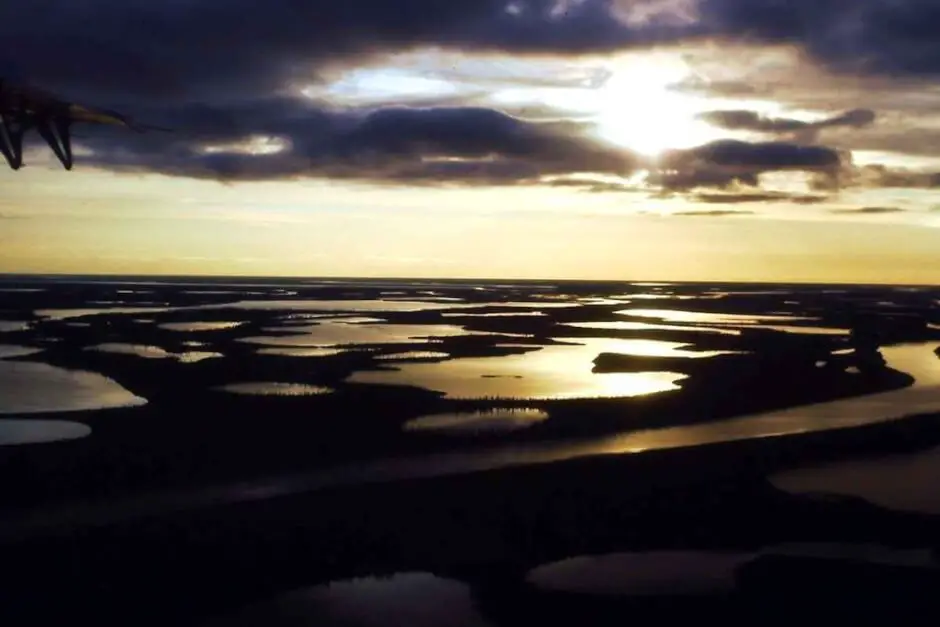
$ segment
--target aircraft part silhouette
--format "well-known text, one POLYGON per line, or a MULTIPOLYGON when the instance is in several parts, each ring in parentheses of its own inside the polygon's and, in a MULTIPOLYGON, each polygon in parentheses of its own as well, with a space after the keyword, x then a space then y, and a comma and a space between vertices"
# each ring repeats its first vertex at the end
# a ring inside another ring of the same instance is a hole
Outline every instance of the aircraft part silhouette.
POLYGON ((74 162, 71 140, 71 128, 74 123, 106 124, 126 127, 139 132, 150 130, 168 131, 164 128, 136 124, 123 115, 111 111, 94 109, 65 101, 39 89, 14 85, 0 78, 0 152, 13 170, 19 170, 23 165, 23 135, 34 128, 50 147, 58 160, 66 170, 72 170, 74 162))

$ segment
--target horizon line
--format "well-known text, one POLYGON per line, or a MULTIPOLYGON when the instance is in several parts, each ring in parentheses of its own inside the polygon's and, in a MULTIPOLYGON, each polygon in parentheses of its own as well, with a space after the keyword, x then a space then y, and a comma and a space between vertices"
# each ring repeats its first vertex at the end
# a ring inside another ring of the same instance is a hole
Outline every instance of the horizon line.
POLYGON ((826 282, 793 280, 781 281, 703 279, 687 280, 639 279, 546 278, 478 277, 426 277, 404 276, 278 275, 202 274, 113 273, 79 273, 0 272, 0 280, 19 279, 85 279, 89 280, 116 279, 149 279, 154 280, 205 279, 264 280, 289 281, 293 280, 316 281, 341 281, 358 282, 369 281, 390 282, 394 281, 415 282, 474 282, 553 283, 637 284, 642 283, 680 284, 767 285, 846 286, 869 287, 938 288, 937 284, 921 284, 911 283, 830 281, 826 282))

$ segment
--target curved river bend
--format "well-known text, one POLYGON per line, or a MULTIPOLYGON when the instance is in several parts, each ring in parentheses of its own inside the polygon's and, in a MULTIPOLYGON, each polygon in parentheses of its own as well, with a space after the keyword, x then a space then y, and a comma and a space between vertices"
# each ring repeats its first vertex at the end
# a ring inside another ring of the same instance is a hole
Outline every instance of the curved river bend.
POLYGON ((481 450, 382 460, 336 467, 328 470, 195 490, 140 496, 120 502, 66 506, 54 512, 38 511, 0 526, 0 536, 36 531, 57 520, 62 525, 103 524, 131 517, 224 504, 263 500, 331 487, 456 474, 514 466, 546 463, 590 456, 637 453, 733 441, 839 429, 893 420, 919 413, 940 412, 940 361, 935 354, 936 342, 890 346, 881 350, 889 367, 910 374, 916 383, 904 389, 699 424, 641 431, 575 442, 549 443, 496 447, 481 450))

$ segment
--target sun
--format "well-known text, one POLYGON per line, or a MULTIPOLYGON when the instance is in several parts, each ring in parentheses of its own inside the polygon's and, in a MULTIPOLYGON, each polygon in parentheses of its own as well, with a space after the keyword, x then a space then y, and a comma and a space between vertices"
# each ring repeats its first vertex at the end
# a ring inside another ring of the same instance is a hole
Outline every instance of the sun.
POLYGON ((565 107, 578 109, 591 116, 595 124, 594 132, 599 138, 624 147, 646 156, 654 158, 667 150, 688 148, 718 139, 721 133, 697 116, 707 107, 703 98, 676 90, 672 86, 689 77, 691 70, 679 55, 664 53, 639 53, 617 58, 609 63, 609 79, 601 85, 583 89, 568 95, 565 107))

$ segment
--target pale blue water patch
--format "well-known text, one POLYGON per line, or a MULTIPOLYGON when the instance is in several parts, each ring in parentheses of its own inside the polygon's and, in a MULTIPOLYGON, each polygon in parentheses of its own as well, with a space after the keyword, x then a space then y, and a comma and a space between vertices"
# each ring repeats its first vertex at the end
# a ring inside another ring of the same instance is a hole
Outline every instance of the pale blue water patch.
POLYGON ((542 410, 533 408, 495 408, 475 411, 443 413, 424 416, 410 420, 403 425, 404 431, 427 432, 460 435, 493 432, 507 432, 525 429, 548 419, 550 414, 542 410))
POLYGON ((0 360, 0 414, 79 411, 87 410, 139 406, 145 404, 146 400, 134 395, 112 380, 95 373, 61 369, 43 363, 19 362, 0 360))
POLYGON ((44 350, 40 348, 15 345, 0 345, 0 359, 26 356, 40 353, 44 350))
POLYGON ((32 420, 0 419, 0 446, 12 446, 55 442, 79 439, 90 435, 92 431, 89 426, 77 422, 50 420, 32 420))
POLYGON ((434 364, 402 364, 397 370, 356 372, 347 380, 352 383, 412 385, 442 392, 449 398, 499 398, 540 399, 602 398, 639 396, 679 389, 678 382, 686 378, 683 374, 667 372, 611 373, 593 373, 593 359, 602 352, 650 356, 709 357, 709 353, 680 350, 683 344, 652 340, 580 338, 558 338, 567 344, 547 346, 536 351, 512 355, 476 358, 457 358, 434 364))

